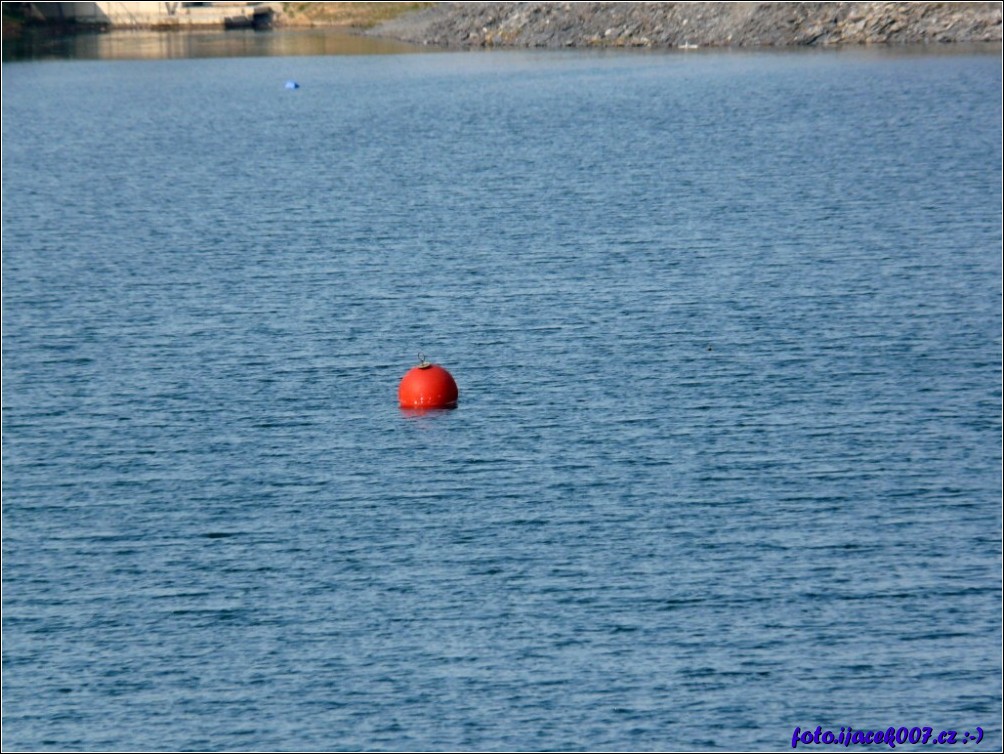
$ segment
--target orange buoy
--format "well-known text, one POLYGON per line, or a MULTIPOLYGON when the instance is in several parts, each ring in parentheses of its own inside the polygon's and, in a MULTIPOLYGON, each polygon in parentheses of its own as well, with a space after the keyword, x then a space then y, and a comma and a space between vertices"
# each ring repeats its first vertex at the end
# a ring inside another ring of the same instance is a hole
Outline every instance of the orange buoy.
POLYGON ((417 409, 440 408, 452 408, 456 406, 459 393, 455 380, 447 370, 440 366, 427 361, 423 355, 419 353, 420 363, 408 371, 403 377, 398 390, 399 403, 402 408, 417 409))

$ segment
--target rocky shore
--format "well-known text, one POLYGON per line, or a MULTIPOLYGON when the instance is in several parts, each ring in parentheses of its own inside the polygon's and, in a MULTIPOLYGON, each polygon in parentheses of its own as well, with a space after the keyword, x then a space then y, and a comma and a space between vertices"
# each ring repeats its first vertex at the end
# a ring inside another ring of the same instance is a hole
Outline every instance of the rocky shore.
POLYGON ((566 47, 642 47, 665 48, 687 46, 713 47, 796 46, 1001 42, 1002 7, 1000 2, 917 3, 901 2, 706 2, 689 3, 647 2, 630 3, 474 2, 468 3, 441 3, 379 25, 368 33, 414 43, 452 48, 497 47, 561 48, 566 47))

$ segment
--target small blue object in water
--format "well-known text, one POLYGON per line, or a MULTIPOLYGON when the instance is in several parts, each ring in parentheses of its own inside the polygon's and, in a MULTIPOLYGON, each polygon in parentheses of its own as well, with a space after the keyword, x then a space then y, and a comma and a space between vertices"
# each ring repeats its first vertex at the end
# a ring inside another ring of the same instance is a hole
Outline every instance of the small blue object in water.
POLYGON ((296 81, 290 80, 285 83, 285 89, 297 89, 301 87, 296 81))

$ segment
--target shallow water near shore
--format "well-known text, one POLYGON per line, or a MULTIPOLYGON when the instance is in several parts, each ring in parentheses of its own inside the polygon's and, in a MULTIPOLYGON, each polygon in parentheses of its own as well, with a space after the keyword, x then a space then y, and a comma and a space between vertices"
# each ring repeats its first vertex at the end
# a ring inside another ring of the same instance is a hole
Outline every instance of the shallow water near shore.
POLYGON ((355 33, 342 29, 319 29, 305 28, 276 31, 234 30, 202 30, 189 32, 142 30, 117 31, 105 33, 56 34, 30 29, 18 37, 4 42, 4 61, 19 61, 61 59, 66 60, 124 60, 312 56, 398 54, 430 51, 422 46, 355 33))
POLYGON ((977 750, 1001 748, 1001 75, 999 55, 904 55, 868 50, 800 53, 486 53, 23 62, 3 65, 3 744, 5 750, 657 750, 790 748, 794 729, 919 727, 985 734, 977 750), (461 388, 458 409, 417 415, 396 408, 396 386, 421 351, 449 368, 461 388))

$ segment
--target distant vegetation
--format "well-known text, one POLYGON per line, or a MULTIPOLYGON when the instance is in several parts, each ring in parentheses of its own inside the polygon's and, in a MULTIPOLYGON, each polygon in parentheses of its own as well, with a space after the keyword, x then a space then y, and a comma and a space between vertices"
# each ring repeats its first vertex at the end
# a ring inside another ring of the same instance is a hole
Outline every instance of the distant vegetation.
POLYGON ((360 28, 369 28, 407 13, 431 6, 433 2, 284 2, 283 8, 282 24, 286 26, 336 26, 360 28))
POLYGON ((2 36, 5 39, 17 36, 21 31, 27 20, 27 16, 24 3, 16 3, 2 2, 2 36))

